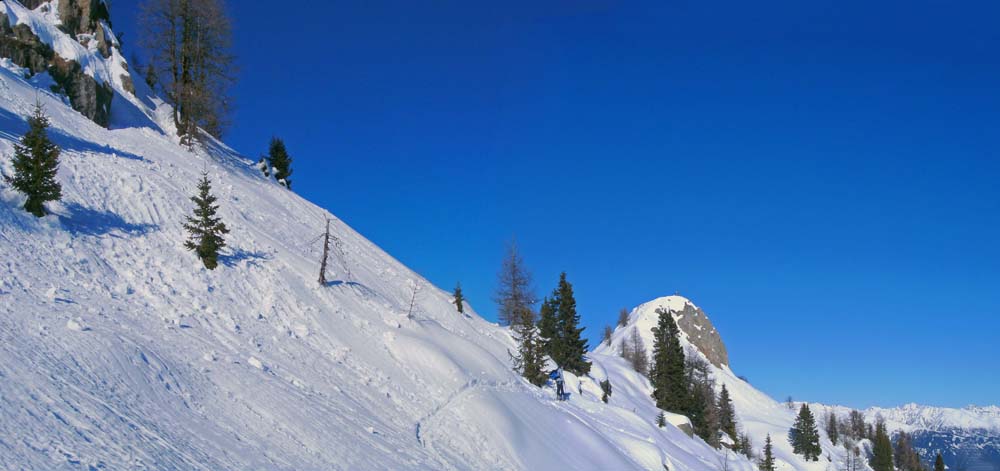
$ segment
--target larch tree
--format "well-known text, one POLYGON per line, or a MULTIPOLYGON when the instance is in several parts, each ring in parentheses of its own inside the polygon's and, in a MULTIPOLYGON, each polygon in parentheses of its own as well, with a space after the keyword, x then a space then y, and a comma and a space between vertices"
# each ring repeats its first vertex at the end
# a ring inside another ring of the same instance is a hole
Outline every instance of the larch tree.
POLYGON ((49 201, 58 201, 61 197, 61 185, 56 179, 59 163, 60 148, 48 138, 46 129, 51 125, 40 103, 36 103, 32 114, 28 119, 29 129, 14 146, 13 166, 14 176, 6 179, 15 190, 25 194, 27 198, 23 206, 26 211, 37 217, 42 217, 48 214, 44 204, 49 201))
POLYGON ((619 312, 617 323, 618 326, 624 326, 627 324, 628 320, 629 313, 627 309, 626 308, 622 308, 619 312))
POLYGON ((218 206, 214 203, 218 200, 211 192, 211 182, 206 171, 198 185, 198 194, 190 198, 195 204, 194 215, 187 217, 187 222, 183 225, 190 235, 184 245, 187 249, 195 252, 208 270, 213 270, 217 267, 219 250, 226 245, 223 236, 230 232, 217 214, 218 206))
POLYGON ((652 363, 649 376, 653 387, 653 397, 658 408, 677 413, 684 413, 688 399, 688 389, 685 376, 685 361, 683 349, 679 340, 679 330, 673 318, 672 313, 667 310, 661 308, 656 311, 658 315, 658 324, 652 329, 653 337, 653 344, 652 363))
POLYGON ((610 325, 605 325, 603 330, 602 337, 602 343, 607 343, 610 347, 611 338, 613 334, 613 330, 610 325))
POLYGON ((235 80, 234 59, 230 52, 231 42, 231 25, 222 0, 145 0, 140 9, 140 42, 150 53, 153 70, 146 74, 155 76, 165 92, 167 100, 174 107, 174 121, 183 144, 190 145, 203 138, 198 131, 200 129, 217 138, 221 136, 226 124, 230 106, 228 91, 235 80))
POLYGON ((464 306, 465 300, 460 283, 457 283, 453 295, 453 301, 459 313, 464 313, 464 306))
POLYGON ((515 370, 536 386, 544 385, 547 380, 547 376, 544 371, 544 345, 535 324, 535 314, 532 308, 537 301, 531 287, 531 278, 524 265, 515 243, 511 242, 508 247, 508 252, 498 276, 498 285, 495 298, 501 320, 510 325, 518 351, 510 354, 515 370))
POLYGON ((825 429, 827 434, 833 445, 837 445, 838 443, 840 433, 839 432, 839 424, 838 419, 834 411, 830 410, 825 419, 825 429))
POLYGON ((912 437, 904 431, 901 431, 897 437, 894 452, 896 467, 899 471, 926 471, 917 452, 913 447, 912 442, 912 437))

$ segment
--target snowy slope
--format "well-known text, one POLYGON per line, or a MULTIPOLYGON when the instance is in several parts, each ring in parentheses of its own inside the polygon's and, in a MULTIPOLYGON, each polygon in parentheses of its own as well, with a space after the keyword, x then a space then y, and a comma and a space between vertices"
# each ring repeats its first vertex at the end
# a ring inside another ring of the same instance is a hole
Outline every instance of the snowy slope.
MULTIPOLYGON (((457 315, 448 294, 399 263, 334 216, 261 176, 248 161, 218 142, 192 153, 178 146, 167 119, 170 111, 137 83, 138 98, 127 98, 118 87, 110 131, 89 121, 47 90, 45 74, 30 79, 8 60, 0 74, 0 171, 10 175, 12 143, 27 128, 25 120, 37 98, 51 118, 50 135, 62 148, 63 201, 49 205, 54 214, 38 220, 20 209, 24 197, 0 183, 0 469, 295 469, 636 469, 713 470, 721 455, 674 427, 655 428, 646 384, 615 357, 597 357, 594 378, 567 378, 573 399, 555 403, 551 389, 535 389, 511 371, 508 352, 514 345, 508 332, 474 314, 457 315), (208 271, 181 245, 195 181, 207 169, 231 235, 219 270, 208 271), (317 286, 316 237, 329 216, 344 257, 333 264, 328 286, 317 286), (616 388, 609 405, 602 404, 596 381, 610 375, 616 388), (407 315, 413 290, 419 289, 412 317, 407 315)), ((26 19, 50 43, 73 48, 49 17, 5 1, 18 20, 26 19)), ((79 50, 81 63, 100 64, 93 51, 79 50)), ((734 461, 728 469, 751 469, 734 461)))
MULTIPOLYGON (((725 384, 731 395, 739 420, 739 427, 750 436, 755 451, 759 454, 767 434, 771 434, 778 470, 825 471, 831 463, 827 460, 827 456, 838 464, 845 449, 833 445, 822 433, 821 442, 823 457, 817 462, 805 462, 800 455, 793 454, 787 435, 798 412, 797 407, 791 410, 784 404, 776 401, 738 377, 725 365, 718 367, 710 365, 718 389, 725 384)), ((652 328, 656 325, 658 317, 656 310, 661 307, 675 313, 675 321, 680 321, 679 312, 684 310, 685 305, 696 307, 691 301, 681 296, 667 296, 642 304, 631 311, 626 326, 618 326, 612 336, 610 343, 602 343, 594 352, 605 357, 616 356, 621 349, 621 345, 634 327, 638 329, 647 352, 652 352, 652 328)), ((687 332, 681 330, 681 338, 686 354, 704 356, 690 341, 687 332)), ((819 410, 814 408, 813 411, 819 421, 819 410)))

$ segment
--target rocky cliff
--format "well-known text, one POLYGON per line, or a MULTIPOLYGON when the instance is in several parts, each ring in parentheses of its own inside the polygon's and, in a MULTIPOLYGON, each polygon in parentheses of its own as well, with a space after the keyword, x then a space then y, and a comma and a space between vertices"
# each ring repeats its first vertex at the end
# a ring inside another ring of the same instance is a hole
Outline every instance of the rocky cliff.
POLYGON ((132 92, 132 81, 125 64, 117 50, 119 45, 110 28, 110 19, 107 4, 102 0, 6 0, 0 3, 0 57, 9 58, 13 63, 26 69, 30 75, 48 73, 54 81, 52 91, 66 96, 74 109, 93 121, 105 127, 109 126, 114 88, 107 74, 96 69, 121 69, 114 77, 126 91, 132 92), (98 63, 117 61, 118 67, 98 63), (55 30, 50 25, 57 25, 55 30))

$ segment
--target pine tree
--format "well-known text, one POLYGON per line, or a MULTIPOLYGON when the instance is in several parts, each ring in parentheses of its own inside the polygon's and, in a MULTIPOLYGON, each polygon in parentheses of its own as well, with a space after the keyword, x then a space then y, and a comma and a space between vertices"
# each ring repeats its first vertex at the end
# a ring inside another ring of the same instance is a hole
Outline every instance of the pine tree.
POLYGON ((144 79, 150 90, 154 90, 158 84, 158 78, 155 67, 152 61, 147 64, 146 69, 144 75, 144 79))
POLYGON ((893 448, 884 424, 882 421, 878 421, 875 428, 875 435, 873 449, 873 455, 870 461, 870 465, 874 471, 894 471, 893 462, 893 448))
POLYGON ((839 438, 839 433, 838 420, 835 413, 831 410, 827 415, 825 424, 826 432, 833 445, 837 445, 839 438))
POLYGON ((586 327, 579 327, 580 317, 577 313, 575 298, 572 286, 566 279, 566 272, 560 274, 558 289, 557 328, 557 336, 559 340, 556 351, 551 352, 554 360, 568 371, 580 376, 588 374, 591 368, 591 363, 586 360, 585 355, 589 348, 587 341, 581 336, 586 327))
POLYGON ((498 276, 498 286, 495 299, 498 304, 500 321, 510 324, 514 339, 518 346, 518 352, 511 355, 514 369, 534 385, 539 386, 546 384, 547 376, 544 371, 544 346, 535 324, 535 313, 531 310, 536 300, 531 288, 531 278, 525 267, 515 242, 511 242, 508 247, 508 252, 498 276))
POLYGON ((218 266, 218 251, 225 246, 223 235, 229 233, 228 229, 216 214, 218 206, 214 204, 218 199, 211 193, 211 183, 205 171, 198 185, 198 195, 190 198, 196 205, 193 217, 188 217, 184 227, 189 233, 189 237, 184 245, 189 250, 195 251, 207 269, 212 270, 218 266))
POLYGON ((653 396, 658 408, 672 412, 681 413, 685 411, 688 400, 688 389, 685 374, 685 364, 684 353, 678 337, 679 331, 671 313, 661 308, 656 311, 658 315, 658 325, 652 329, 654 340, 653 348, 652 365, 650 369, 650 379, 654 389, 653 396))
POLYGON ((612 393, 612 387, 609 379, 604 379, 599 383, 602 390, 602 398, 601 398, 604 403, 609 403, 609 398, 612 393))
POLYGON ((461 284, 457 282, 454 292, 454 303, 459 313, 464 313, 464 305, 465 299, 462 292, 461 284))
POLYGON ((629 313, 627 309, 626 308, 622 308, 619 312, 617 323, 618 326, 624 326, 627 324, 628 320, 629 313))
POLYGON ((789 433, 789 438, 793 448, 794 453, 803 455, 806 460, 818 461, 819 456, 822 452, 819 442, 819 434, 816 426, 815 419, 807 404, 802 403, 798 417, 789 433))
POLYGON ((269 146, 268 161, 271 168, 273 168, 275 179, 281 184, 290 190, 292 181, 289 178, 292 173, 291 165, 292 160, 287 151, 283 141, 277 137, 273 137, 269 146))
POLYGON ((19 143, 14 144, 14 154, 13 158, 14 176, 7 179, 14 189, 28 196, 23 209, 37 217, 42 217, 48 213, 43 203, 61 199, 61 186, 56 179, 58 169, 60 148, 49 140, 46 130, 50 123, 40 103, 36 103, 32 115, 28 119, 29 130, 21 138, 19 143))
POLYGON ((773 447, 770 435, 767 434, 763 451, 763 456, 759 463, 760 471, 775 471, 775 465, 773 453, 773 447))
POLYGON ((936 456, 934 467, 934 471, 945 471, 946 469, 942 454, 939 451, 936 456))
POLYGON ((737 427, 735 410, 728 391, 725 384, 723 384, 719 395, 718 403, 720 430, 729 435, 733 440, 737 440, 737 427))
POLYGON ((665 413, 661 410, 657 416, 656 421, 656 423, 658 427, 662 428, 666 426, 666 420, 665 413))

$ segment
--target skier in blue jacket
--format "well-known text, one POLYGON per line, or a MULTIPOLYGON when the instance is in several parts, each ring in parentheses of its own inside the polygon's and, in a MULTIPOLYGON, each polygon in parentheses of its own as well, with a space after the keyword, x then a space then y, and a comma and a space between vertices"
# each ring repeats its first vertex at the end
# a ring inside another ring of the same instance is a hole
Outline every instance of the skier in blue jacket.
POLYGON ((563 371, 561 367, 556 367, 558 368, 550 373, 550 378, 554 380, 556 384, 557 388, 557 399, 561 401, 565 399, 564 384, 564 380, 563 371))

